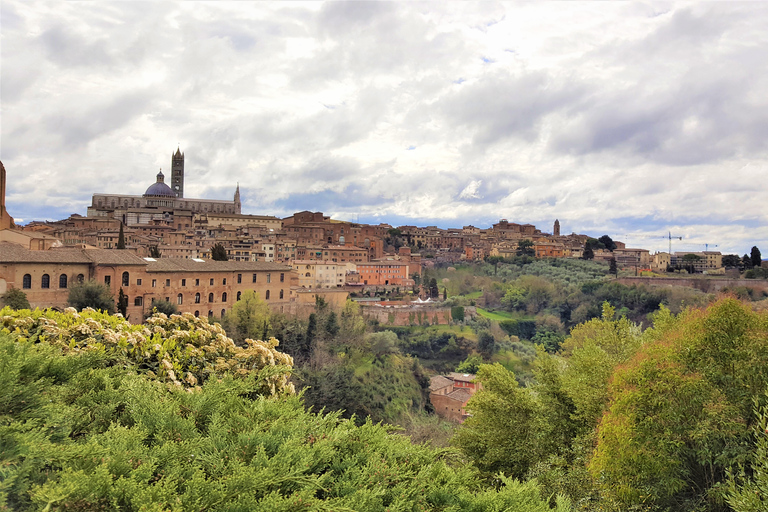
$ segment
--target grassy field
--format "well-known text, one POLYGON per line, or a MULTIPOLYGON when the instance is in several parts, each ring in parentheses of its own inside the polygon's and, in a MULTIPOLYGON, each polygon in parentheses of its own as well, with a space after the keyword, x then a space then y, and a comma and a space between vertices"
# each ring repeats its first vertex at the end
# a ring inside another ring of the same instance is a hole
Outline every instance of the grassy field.
POLYGON ((479 315, 492 320, 499 321, 510 319, 514 319, 519 317, 508 312, 500 311, 488 311, 481 308, 477 306, 477 312, 479 315))

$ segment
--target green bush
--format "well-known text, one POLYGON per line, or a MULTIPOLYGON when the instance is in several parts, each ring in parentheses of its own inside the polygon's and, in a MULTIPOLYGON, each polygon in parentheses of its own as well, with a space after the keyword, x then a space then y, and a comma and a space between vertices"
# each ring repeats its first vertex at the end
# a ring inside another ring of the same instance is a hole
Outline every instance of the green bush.
MULTIPOLYGON (((262 372, 228 368, 198 387, 184 389, 153 378, 129 356, 121 356, 122 365, 116 363, 120 340, 137 343, 139 353, 148 347, 138 339, 147 332, 125 328, 123 320, 87 311, 77 317, 71 312, 54 315, 10 315, 8 307, 0 312, 4 326, 0 335, 0 509, 18 511, 111 510, 235 511, 356 510, 527 511, 536 512, 551 509, 535 482, 522 483, 499 476, 494 487, 483 487, 476 470, 450 450, 437 450, 425 445, 413 445, 405 436, 394 434, 386 426, 342 420, 338 413, 318 414, 306 411, 300 395, 286 393, 262 396, 262 372), (65 332, 76 336, 68 344, 65 332)), ((158 317, 149 330, 153 342, 163 346, 171 336, 203 339, 202 351, 218 354, 216 329, 183 316, 169 319, 158 317)), ((570 502, 558 497, 557 511, 570 511, 570 502)), ((265 367, 273 364, 265 351, 265 367)))
POLYGON ((293 392, 293 386, 288 380, 293 362, 291 357, 276 350, 277 340, 262 341, 246 340, 246 347, 237 347, 220 326, 209 324, 206 319, 188 314, 167 316, 159 313, 148 319, 145 325, 132 325, 124 319, 87 308, 79 313, 70 307, 62 313, 51 310, 14 311, 6 307, 0 311, 0 332, 10 333, 19 340, 53 345, 65 352, 103 352, 111 365, 132 366, 150 376, 181 387, 194 387, 213 377, 219 377, 227 373, 244 378, 256 370, 264 376, 262 393, 293 392))

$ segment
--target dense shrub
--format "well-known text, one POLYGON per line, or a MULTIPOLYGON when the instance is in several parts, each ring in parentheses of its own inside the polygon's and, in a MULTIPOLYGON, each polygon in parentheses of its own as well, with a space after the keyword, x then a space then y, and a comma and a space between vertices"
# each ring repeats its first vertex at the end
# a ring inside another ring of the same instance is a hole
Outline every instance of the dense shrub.
MULTIPOLYGON (((264 369, 272 367, 280 375, 282 360, 269 344, 261 372, 234 367, 228 361, 247 354, 217 346, 226 344, 215 327, 184 316, 168 319, 157 317, 150 327, 124 325, 124 320, 87 311, 77 317, 73 312, 14 316, 6 309, 1 312, 3 329, 0 335, 0 509, 19 511, 109 510, 242 511, 344 510, 543 511, 551 509, 535 482, 521 483, 499 476, 494 487, 484 487, 475 469, 449 451, 411 444, 409 440, 369 421, 358 427, 354 422, 341 419, 338 413, 318 414, 306 411, 300 395, 285 393, 262 396, 264 369), (143 353, 151 343, 172 345, 186 338, 197 338, 203 351, 224 368, 200 386, 184 388, 153 377, 132 358, 131 346, 143 353), (234 351, 228 359, 218 355, 234 351)), ((557 511, 570 511, 569 501, 558 497, 557 511)))
POLYGON ((63 314, 52 310, 17 311, 6 308, 0 310, 0 331, 14 335, 18 340, 51 344, 66 352, 103 352, 111 365, 133 366, 152 377, 183 387, 193 387, 203 383, 211 377, 219 377, 227 372, 244 378, 254 371, 263 372, 264 393, 293 392, 293 386, 288 380, 292 364, 291 357, 277 351, 278 341, 274 338, 267 341, 246 340, 246 347, 237 347, 218 325, 209 324, 207 320, 188 314, 167 316, 163 314, 157 314, 147 320, 145 325, 132 325, 119 316, 113 316, 87 308, 79 313, 69 307, 63 314))

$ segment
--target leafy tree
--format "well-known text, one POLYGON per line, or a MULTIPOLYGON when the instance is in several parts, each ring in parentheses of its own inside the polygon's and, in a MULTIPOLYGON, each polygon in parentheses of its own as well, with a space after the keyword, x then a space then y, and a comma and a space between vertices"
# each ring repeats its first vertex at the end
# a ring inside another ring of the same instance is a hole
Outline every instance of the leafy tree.
POLYGON ((481 330, 478 334, 478 350, 483 354, 487 356, 491 356, 495 353, 497 348, 495 340, 493 336, 489 331, 485 330, 481 330))
POLYGON ((148 315, 151 316, 155 313, 162 313, 168 316, 178 313, 177 306, 171 302, 164 299, 156 300, 152 303, 152 308, 148 315))
POLYGON ((765 394, 768 384, 768 330, 765 313, 757 313, 735 299, 722 299, 705 310, 687 310, 676 318, 663 311, 655 317, 654 328, 647 335, 649 339, 637 356, 616 371, 610 385, 610 410, 601 420, 596 451, 589 468, 602 485, 605 494, 626 509, 642 504, 660 509, 681 510, 723 510, 721 487, 727 478, 727 470, 736 462, 747 462, 752 448, 750 426, 756 423, 754 409, 764 407, 768 398, 765 394))
POLYGON ((520 388, 513 373, 497 363, 492 365, 480 365, 476 380, 484 387, 472 397, 465 408, 472 414, 456 433, 452 441, 488 477, 501 473, 516 478, 523 478, 531 467, 539 458, 537 437, 540 429, 537 413, 539 408, 527 389, 520 388))
POLYGON ((682 258, 682 261, 687 262, 696 262, 701 261, 702 257, 698 255, 693 253, 687 253, 689 254, 685 254, 682 258))
POLYGON ((115 313, 115 301, 112 293, 108 287, 94 280, 90 280, 77 283, 70 288, 68 298, 68 305, 75 308, 79 311, 85 308, 90 307, 94 309, 104 311, 110 314, 115 313))
POLYGON ((768 509, 768 408, 763 407, 755 410, 757 421, 753 429, 753 436, 755 440, 755 447, 749 466, 743 463, 739 465, 738 471, 729 472, 727 487, 726 499, 734 512, 763 512, 768 509))
POLYGON ((432 298, 437 298, 439 294, 439 290, 438 288, 437 281, 435 278, 431 278, 429 282, 429 296, 432 298))
POLYGON ((25 293, 21 290, 14 288, 10 288, 1 297, 4 305, 9 307, 14 310, 27 309, 31 307, 25 293))
POLYGON ((589 246, 593 248, 594 249, 606 249, 606 247, 604 243, 599 240, 601 239, 597 239, 590 237, 588 237, 585 243, 585 246, 589 246))
POLYGON ((485 259, 486 262, 494 266, 494 275, 497 275, 498 269, 498 264, 504 260, 505 259, 499 256, 487 256, 485 259))
POLYGON ((328 315, 324 324, 323 328, 328 337, 331 339, 335 338, 338 334, 340 330, 340 325, 339 327, 337 316, 335 312, 331 311, 328 315))
POLYGON ((123 227, 123 223, 121 221, 120 226, 118 240, 116 248, 119 249, 125 249, 126 247, 124 231, 123 227))
POLYGON ((582 259, 587 260, 592 260, 594 257, 594 252, 591 244, 586 244, 582 255, 582 259))
POLYGON ((528 298, 526 290, 522 287, 516 285, 512 285, 507 290, 504 296, 501 300, 501 304, 509 311, 524 310, 527 305, 528 298))
POLYGON ((261 339, 268 336, 264 336, 265 327, 268 331, 270 323, 270 309, 266 302, 260 299, 255 291, 251 290, 242 291, 241 297, 225 315, 222 325, 227 332, 234 341, 239 344, 244 343, 246 339, 261 339))
POLYGON ((475 374, 479 371, 480 365, 483 364, 483 358, 479 355, 475 354, 468 357, 460 363, 456 369, 456 372, 462 373, 475 374))
POLYGON ((736 254, 732 254, 728 255, 722 255, 722 263, 724 267, 740 267, 742 263, 741 259, 736 254))
POLYGON ((211 249, 211 256, 212 260, 217 261, 228 261, 227 251, 224 246, 220 243, 216 243, 211 249))
POLYGON ((125 294, 122 287, 119 290, 117 305, 117 309, 120 314, 125 318, 127 318, 128 297, 125 294))
POLYGON ((452 306, 451 309, 451 317, 454 321, 459 322, 464 321, 465 317, 465 311, 463 306, 452 306))
POLYGON ((534 245, 532 241, 528 239, 523 239, 518 241, 518 246, 516 252, 517 256, 528 256, 532 257, 535 256, 535 252, 534 245))
POLYGON ((598 240, 603 246, 606 249, 612 252, 617 248, 617 246, 610 236, 606 235, 602 235, 598 240))
POLYGON ((751 262, 752 267, 760 267, 762 263, 761 253, 759 249, 755 246, 753 246, 751 250, 750 256, 751 262))
POLYGON ((157 245, 151 245, 153 246, 149 246, 149 257, 154 258, 159 258, 161 257, 161 253, 157 245))

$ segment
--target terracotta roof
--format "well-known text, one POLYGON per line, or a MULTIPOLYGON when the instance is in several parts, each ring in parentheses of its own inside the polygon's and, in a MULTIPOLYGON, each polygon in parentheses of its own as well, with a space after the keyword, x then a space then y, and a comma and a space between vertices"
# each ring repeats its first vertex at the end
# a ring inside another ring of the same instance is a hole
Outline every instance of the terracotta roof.
POLYGON ((444 388, 448 386, 453 386, 453 381, 443 376, 438 375, 431 377, 430 381, 430 385, 429 387, 430 391, 436 391, 444 388))
POLYGON ((0 262, 5 263, 83 263, 88 264, 92 261, 84 255, 84 251, 80 249, 60 249, 44 251, 34 251, 27 249, 20 245, 8 242, 0 242, 0 262))
POLYGON ((174 272, 203 271, 207 272, 268 271, 288 272, 293 271, 293 267, 287 265, 269 262, 229 261, 199 260, 191 259, 169 258, 161 258, 154 261, 147 262, 147 272, 174 272))
POLYGON ((142 258, 132 252, 127 250, 107 249, 87 249, 83 251, 88 258, 94 263, 98 265, 145 265, 147 262, 142 258))
POLYGON ((451 399, 462 403, 466 403, 472 396, 472 394, 469 390, 465 389, 457 389, 452 392, 444 396, 451 399))
POLYGON ((454 372, 450 372, 447 377, 455 381, 468 382, 473 382, 477 376, 474 374, 465 374, 454 372))

